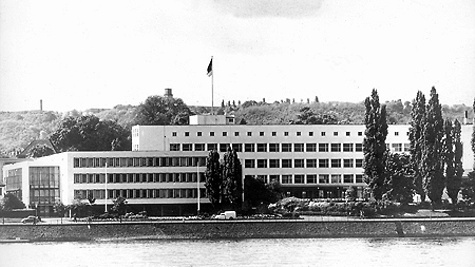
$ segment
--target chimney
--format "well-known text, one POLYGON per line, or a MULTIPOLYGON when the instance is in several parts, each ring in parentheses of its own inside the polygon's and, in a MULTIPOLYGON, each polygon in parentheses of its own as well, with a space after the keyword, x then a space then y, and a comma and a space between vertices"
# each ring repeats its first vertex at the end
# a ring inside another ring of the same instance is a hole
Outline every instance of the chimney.
POLYGON ((165 92, 164 96, 167 97, 171 97, 169 98, 173 97, 172 90, 171 88, 165 88, 165 92))
POLYGON ((43 111, 43 102, 41 98, 40 101, 40 111, 43 111))
POLYGON ((463 125, 466 125, 468 122, 468 112, 466 109, 464 112, 463 125))

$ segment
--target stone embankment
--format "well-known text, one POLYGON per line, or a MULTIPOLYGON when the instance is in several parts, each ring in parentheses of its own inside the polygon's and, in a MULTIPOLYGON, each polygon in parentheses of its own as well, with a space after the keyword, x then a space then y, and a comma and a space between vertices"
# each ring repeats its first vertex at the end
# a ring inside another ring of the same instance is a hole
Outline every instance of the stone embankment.
POLYGON ((75 223, 56 225, 48 224, 30 225, 10 224, 0 225, 0 242, 23 241, 91 241, 114 240, 153 239, 216 239, 223 238, 230 239, 253 238, 304 238, 337 237, 420 237, 463 236, 475 236, 475 220, 462 220, 444 219, 420 220, 414 219, 412 220, 371 220, 337 221, 326 222, 320 221, 288 220, 248 221, 169 221, 139 222, 75 223))

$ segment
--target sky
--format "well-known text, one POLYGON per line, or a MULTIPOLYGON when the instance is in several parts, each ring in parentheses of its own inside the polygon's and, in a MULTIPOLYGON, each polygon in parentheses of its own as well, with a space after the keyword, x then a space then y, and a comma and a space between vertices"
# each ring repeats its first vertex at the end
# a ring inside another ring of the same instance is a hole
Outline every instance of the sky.
POLYGON ((1 0, 0 5, 0 111, 38 110, 42 98, 44 110, 60 111, 85 110, 91 108, 112 108, 119 104, 138 105, 151 95, 164 95, 164 88, 172 88, 174 97, 181 98, 188 105, 210 106, 212 102, 212 79, 214 106, 220 105, 221 101, 265 100, 271 102, 293 98, 297 101, 318 98, 322 102, 336 101, 361 102, 376 88, 382 101, 393 100, 411 101, 419 90, 428 96, 432 86, 436 87, 441 104, 464 104, 472 107, 475 95, 475 1, 471 0, 397 0, 391 1, 369 0, 233 0, 179 0, 175 1, 71 0, 1 0), (206 69, 213 55, 213 79, 206 75, 206 69))

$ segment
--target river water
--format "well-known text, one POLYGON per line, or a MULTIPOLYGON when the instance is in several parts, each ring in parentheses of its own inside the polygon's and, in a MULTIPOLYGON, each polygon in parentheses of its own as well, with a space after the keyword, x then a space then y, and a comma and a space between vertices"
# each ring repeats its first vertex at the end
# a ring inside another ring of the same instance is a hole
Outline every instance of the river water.
POLYGON ((0 266, 113 266, 117 267, 132 266, 340 266, 400 266, 454 266, 458 267, 475 266, 475 237, 460 237, 458 238, 322 238, 312 239, 255 239, 233 240, 196 240, 174 241, 152 240, 131 241, 30 243, 0 244, 0 266))

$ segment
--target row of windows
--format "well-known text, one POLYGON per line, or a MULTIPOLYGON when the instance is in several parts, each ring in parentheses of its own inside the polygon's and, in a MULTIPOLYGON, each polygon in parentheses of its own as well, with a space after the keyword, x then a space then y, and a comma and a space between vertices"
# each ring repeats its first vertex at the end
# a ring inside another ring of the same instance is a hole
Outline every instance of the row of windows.
MULTIPOLYGON (((184 183, 197 183, 197 172, 191 173, 110 173, 107 175, 108 179, 107 182, 110 183, 177 183, 175 182, 184 183)), ((84 173, 82 174, 74 174, 74 184, 98 184, 105 183, 105 173, 84 173)), ((205 178, 204 173, 200 173, 200 182, 205 182, 205 178)))
MULTIPOLYGON (((225 137, 229 135, 230 133, 226 131, 222 131, 224 132, 221 132, 221 136, 225 137)), ((291 133, 296 136, 302 136, 302 131, 298 131, 296 132, 291 133)), ((235 131, 237 132, 232 132, 235 137, 241 136, 241 132, 235 131)), ((290 136, 290 133, 287 131, 285 131, 280 134, 283 136, 290 136)), ((216 136, 216 132, 212 131, 207 134, 212 137, 216 136)), ((265 136, 266 132, 261 131, 257 133, 259 137, 260 136, 265 136)), ((278 136, 278 132, 274 131, 269 134, 272 136, 278 136)), ((198 131, 197 133, 196 131, 196 136, 203 136, 203 132, 198 131)), ((311 131, 306 133, 309 136, 314 136, 314 133, 315 132, 311 131)), ((246 136, 253 136, 254 132, 246 132, 246 136)), ((190 132, 186 131, 185 133, 184 131, 184 136, 186 137, 190 136, 190 132)), ((323 131, 321 133, 320 131, 320 136, 326 136, 327 132, 323 131)), ((174 137, 178 136, 178 132, 172 132, 172 136, 174 137)), ((339 132, 335 131, 334 130, 333 135, 334 136, 339 136, 339 132)), ((346 130, 345 135, 346 136, 351 136, 351 132, 347 131, 346 130)), ((358 131, 357 134, 358 136, 362 136, 364 132, 358 131)))
POLYGON ((311 168, 355 168, 363 168, 363 159, 354 159, 350 158, 351 159, 287 159, 244 159, 244 167, 247 168, 311 168))
MULTIPOLYGON (((126 199, 149 198, 197 198, 197 189, 118 189, 116 190, 107 190, 108 194, 108 199, 114 199, 120 196, 125 197, 126 199)), ((83 199, 91 197, 97 199, 105 199, 105 190, 74 190, 75 198, 79 199, 83 199)), ((205 189, 200 189, 200 197, 205 199, 206 193, 205 189)))
MULTIPOLYGON (((231 133, 226 131, 222 131, 221 136, 225 137, 230 136, 231 133)), ((297 131, 292 133, 292 135, 297 136, 302 136, 302 132, 301 131, 297 131)), ((233 132, 233 136, 237 137, 241 136, 241 132, 235 131, 237 132, 233 132)), ((266 136, 266 132, 260 131, 261 132, 255 133, 259 136, 266 136)), ((280 134, 283 136, 290 136, 290 132, 286 131, 285 131, 280 134)), ((182 133, 185 137, 189 137, 190 135, 190 131, 186 131, 182 133)), ((207 134, 211 137, 217 136, 215 135, 217 134, 213 131, 211 131, 207 134)), ((326 131, 321 131, 319 135, 323 137, 328 135, 326 131)), ((278 136, 278 132, 274 131, 273 131, 269 134, 274 137, 278 136)), ((333 136, 339 136, 340 132, 336 131, 332 131, 334 132, 331 132, 333 136)), ((314 136, 314 133, 315 132, 312 131, 305 133, 309 136, 314 136)), ((352 134, 351 132, 347 131, 345 133, 344 131, 344 136, 351 136, 352 134)), ((246 132, 246 136, 252 137, 254 133, 252 132, 246 132)), ((197 133, 196 131, 196 136, 203 136, 203 132, 199 131, 197 133)), ((356 131, 357 136, 363 136, 363 132, 362 131, 358 131, 357 133, 356 131)), ((172 132, 172 137, 176 137, 178 136, 178 132, 172 132)), ((394 132, 394 136, 399 136, 399 132, 394 132)))
POLYGON ((285 175, 257 175, 256 177, 263 180, 267 182, 274 181, 278 181, 282 184, 341 184, 345 184, 364 183, 363 176, 362 174, 305 174, 293 174, 295 175, 287 174, 289 175, 283 174, 285 175))
POLYGON ((206 162, 206 157, 121 157, 107 158, 85 157, 81 157, 77 158, 74 158, 74 168, 103 168, 107 165, 109 167, 186 167, 201 166, 205 166, 206 162))
POLYGON ((243 143, 245 144, 237 143, 232 144, 226 143, 219 143, 221 144, 213 143, 194 143, 196 144, 188 143, 170 143, 170 151, 214 151, 226 152, 229 147, 230 147, 237 152, 363 152, 363 143, 292 143, 243 143))

